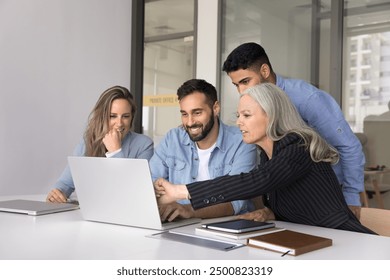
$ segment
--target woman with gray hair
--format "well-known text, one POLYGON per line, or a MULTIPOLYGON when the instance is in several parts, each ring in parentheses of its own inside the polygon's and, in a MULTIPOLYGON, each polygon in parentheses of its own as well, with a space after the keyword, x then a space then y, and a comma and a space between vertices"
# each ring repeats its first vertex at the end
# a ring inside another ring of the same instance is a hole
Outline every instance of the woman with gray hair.
POLYGON ((286 94, 278 87, 270 83, 263 83, 247 90, 240 98, 237 115, 237 123, 242 133, 244 142, 258 145, 260 151, 260 163, 257 169, 250 172, 232 176, 225 176, 210 180, 184 185, 173 185, 162 179, 158 179, 155 183, 156 194, 161 204, 184 198, 190 198, 193 208, 197 209, 223 202, 239 199, 249 199, 263 194, 264 205, 272 210, 276 219, 290 222, 367 233, 375 233, 362 225, 346 204, 340 185, 331 165, 338 162, 338 152, 332 147, 304 122, 286 94))

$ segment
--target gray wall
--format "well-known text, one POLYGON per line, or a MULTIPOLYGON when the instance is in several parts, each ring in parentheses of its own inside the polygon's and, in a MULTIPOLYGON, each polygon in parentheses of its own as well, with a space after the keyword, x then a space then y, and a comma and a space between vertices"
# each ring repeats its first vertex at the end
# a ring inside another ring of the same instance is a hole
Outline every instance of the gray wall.
POLYGON ((130 87, 131 0, 0 0, 0 131, 0 195, 33 194, 47 193, 66 165, 66 157, 71 154, 75 146, 81 139, 88 115, 101 92, 113 85, 118 84, 130 87))

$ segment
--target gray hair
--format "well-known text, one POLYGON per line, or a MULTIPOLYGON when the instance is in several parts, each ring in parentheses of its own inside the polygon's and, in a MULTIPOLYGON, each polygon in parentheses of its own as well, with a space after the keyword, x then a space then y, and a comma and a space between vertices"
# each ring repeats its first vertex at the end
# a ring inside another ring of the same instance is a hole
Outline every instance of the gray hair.
POLYGON ((313 129, 306 124, 289 98, 285 92, 275 85, 271 83, 262 83, 246 90, 242 95, 247 95, 260 105, 268 117, 269 123, 266 132, 267 136, 273 141, 277 141, 283 138, 286 134, 293 133, 297 134, 303 138, 305 146, 309 149, 312 160, 316 162, 325 161, 333 164, 337 163, 339 159, 339 155, 336 149, 330 145, 313 129))

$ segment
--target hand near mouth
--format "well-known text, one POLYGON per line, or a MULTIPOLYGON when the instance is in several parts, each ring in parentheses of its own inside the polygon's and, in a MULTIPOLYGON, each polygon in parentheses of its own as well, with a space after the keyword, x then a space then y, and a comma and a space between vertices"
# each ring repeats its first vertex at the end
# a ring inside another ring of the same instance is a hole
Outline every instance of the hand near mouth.
POLYGON ((106 148, 108 152, 113 152, 118 150, 121 148, 121 144, 123 136, 123 134, 125 130, 124 128, 112 128, 105 136, 102 141, 106 148))

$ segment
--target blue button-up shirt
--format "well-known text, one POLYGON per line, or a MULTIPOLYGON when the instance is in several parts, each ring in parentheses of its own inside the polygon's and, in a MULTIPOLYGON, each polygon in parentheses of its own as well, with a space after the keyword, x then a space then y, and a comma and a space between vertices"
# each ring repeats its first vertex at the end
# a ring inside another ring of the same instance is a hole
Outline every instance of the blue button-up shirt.
MULTIPOLYGON (((174 184, 188 184, 196 181, 199 167, 199 161, 196 143, 191 140, 183 127, 178 127, 170 130, 165 136, 156 148, 153 156, 150 161, 150 167, 153 179, 164 178, 174 184)), ((226 125, 219 119, 219 132, 216 144, 210 155, 208 170, 210 175, 210 179, 225 175, 234 175, 243 172, 248 172, 256 167, 257 159, 257 150, 255 145, 246 144, 242 140, 242 135, 238 127, 226 125)), ((235 214, 239 214, 254 210, 253 205, 250 201, 240 201, 232 201, 235 214)), ((182 200, 178 203, 189 204, 189 200, 182 200)))
POLYGON ((358 139, 352 131, 343 114, 338 104, 331 95, 313 86, 302 80, 290 79, 285 79, 277 74, 277 86, 285 91, 292 101, 302 117, 310 127, 314 128, 327 142, 337 149, 340 155, 340 162, 333 167, 339 181, 343 186, 343 193, 348 205, 361 206, 359 193, 364 191, 364 170, 365 158, 363 153, 361 144, 358 139))

